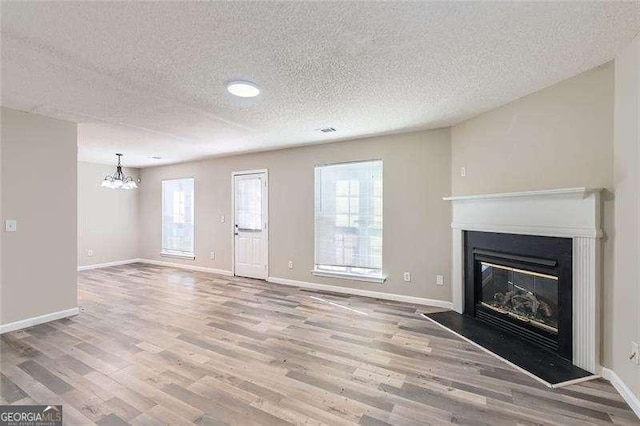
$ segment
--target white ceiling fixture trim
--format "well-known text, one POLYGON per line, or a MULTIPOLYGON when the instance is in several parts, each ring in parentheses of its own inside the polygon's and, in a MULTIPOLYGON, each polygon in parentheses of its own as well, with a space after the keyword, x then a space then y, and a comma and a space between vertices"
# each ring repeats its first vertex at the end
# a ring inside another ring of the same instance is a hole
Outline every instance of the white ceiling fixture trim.
POLYGON ((258 96, 260 93, 260 89, 254 84, 250 82, 246 81, 233 81, 227 84, 227 88, 228 92, 235 96, 246 98, 250 98, 258 96))

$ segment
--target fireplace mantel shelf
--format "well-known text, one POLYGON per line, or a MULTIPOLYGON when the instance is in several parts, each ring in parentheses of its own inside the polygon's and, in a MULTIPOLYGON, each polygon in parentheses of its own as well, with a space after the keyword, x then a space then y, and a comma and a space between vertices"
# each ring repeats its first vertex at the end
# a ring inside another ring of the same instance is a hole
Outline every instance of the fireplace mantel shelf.
POLYGON ((602 188, 595 188, 578 187, 574 188, 566 188, 542 190, 515 192, 471 195, 443 197, 443 201, 485 200, 492 199, 523 197, 534 197, 557 196, 567 196, 583 198, 592 193, 602 191, 602 188))

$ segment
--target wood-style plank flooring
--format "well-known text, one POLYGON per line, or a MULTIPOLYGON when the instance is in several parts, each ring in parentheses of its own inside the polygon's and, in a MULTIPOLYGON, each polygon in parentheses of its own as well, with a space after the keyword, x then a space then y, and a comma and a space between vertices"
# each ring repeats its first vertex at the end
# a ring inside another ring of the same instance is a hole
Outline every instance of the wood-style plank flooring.
POLYGON ((220 425, 233 424, 423 425, 427 424, 530 425, 640 424, 638 419, 608 382, 597 380, 556 390, 548 388, 419 316, 424 307, 359 297, 308 291, 256 281, 148 265, 138 264, 79 272, 79 316, 3 335, 1 341, 0 404, 62 404, 66 424, 131 425, 184 424, 220 425))

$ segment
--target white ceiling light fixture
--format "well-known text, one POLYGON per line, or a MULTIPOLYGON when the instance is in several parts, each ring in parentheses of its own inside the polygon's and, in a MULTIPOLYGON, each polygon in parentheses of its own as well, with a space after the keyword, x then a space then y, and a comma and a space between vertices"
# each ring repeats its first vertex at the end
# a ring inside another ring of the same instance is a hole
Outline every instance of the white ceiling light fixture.
POLYGON ((112 189, 137 189, 137 184, 131 176, 127 176, 123 173, 121 163, 121 158, 124 154, 118 153, 116 155, 118 159, 116 173, 112 175, 107 175, 102 182, 100 186, 112 189))
POLYGON ((260 93, 260 89, 254 84, 250 82, 246 81, 232 81, 227 84, 227 91, 233 95, 244 98, 249 98, 258 96, 260 93))

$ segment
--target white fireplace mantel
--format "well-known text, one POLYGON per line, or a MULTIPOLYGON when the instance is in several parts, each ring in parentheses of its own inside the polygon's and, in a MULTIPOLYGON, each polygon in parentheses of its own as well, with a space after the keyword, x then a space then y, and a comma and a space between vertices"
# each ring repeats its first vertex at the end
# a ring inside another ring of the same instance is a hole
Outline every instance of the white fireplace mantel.
POLYGON ((601 189, 579 188, 564 188, 548 190, 478 195, 445 197, 444 200, 452 202, 453 261, 452 266, 452 298, 454 310, 463 314, 464 306, 464 250, 463 231, 475 231, 571 238, 573 242, 573 364, 595 374, 599 374, 600 364, 599 353, 600 346, 599 319, 601 243, 601 189))

